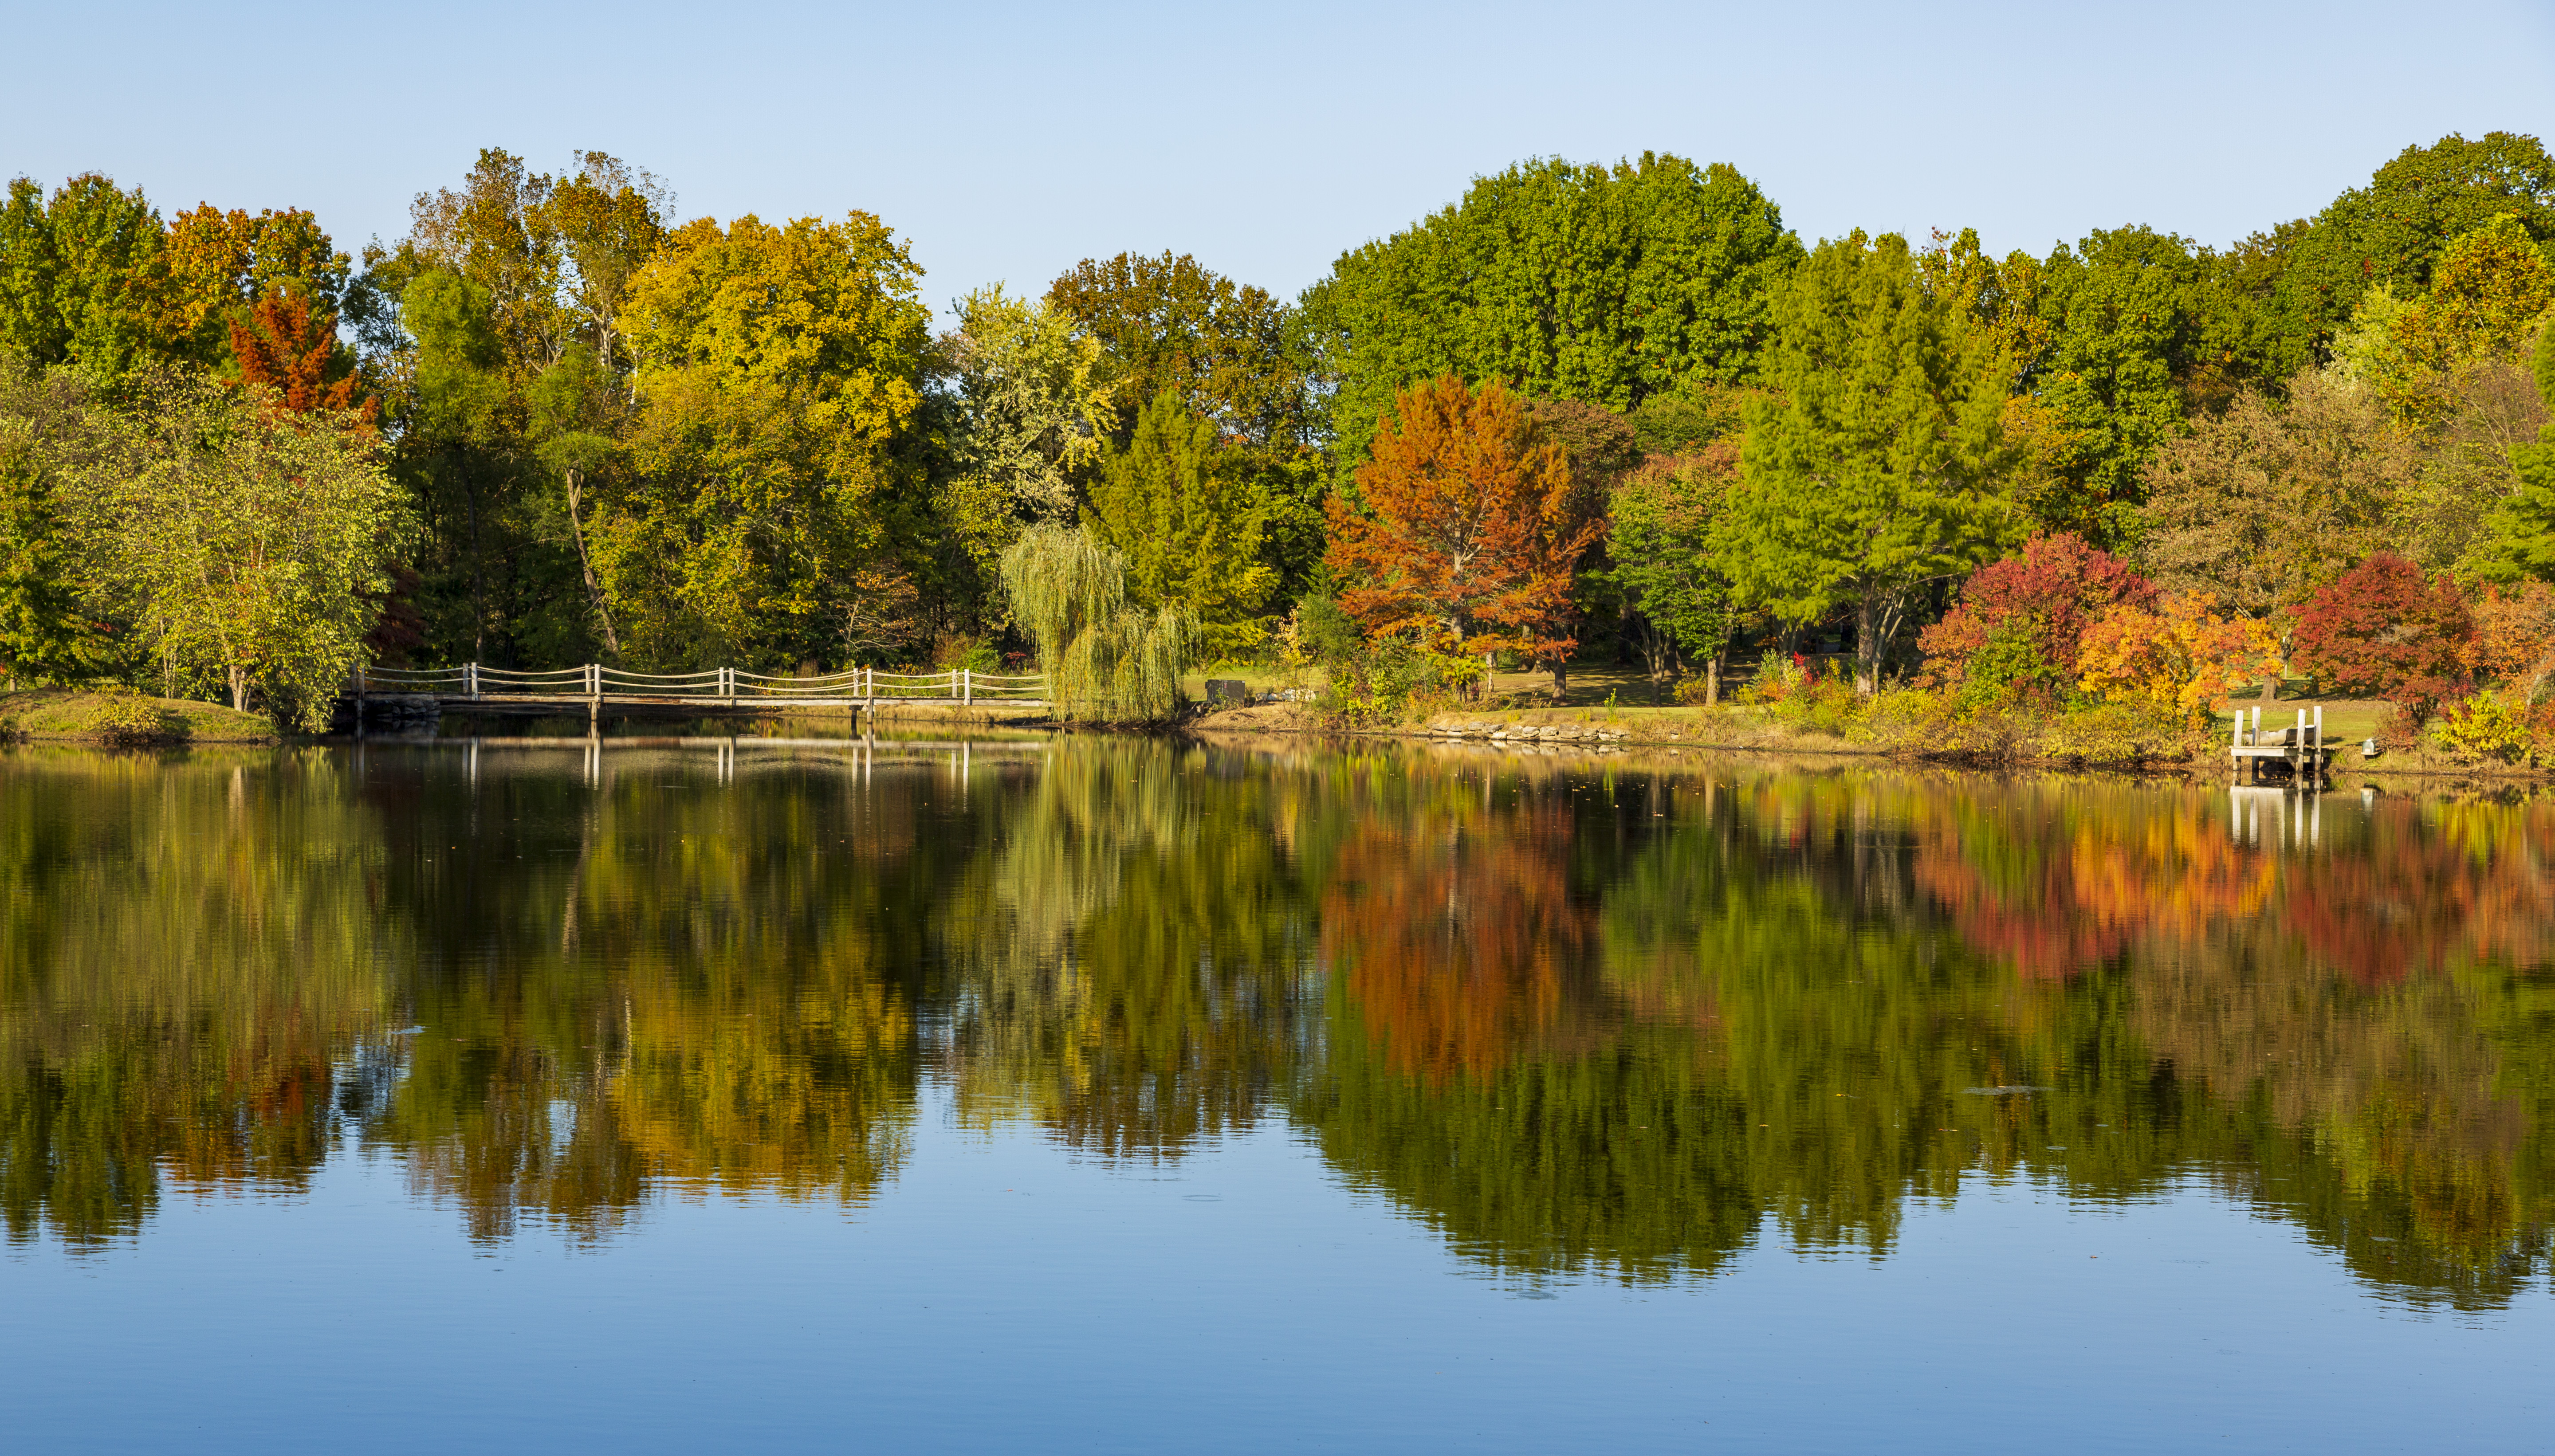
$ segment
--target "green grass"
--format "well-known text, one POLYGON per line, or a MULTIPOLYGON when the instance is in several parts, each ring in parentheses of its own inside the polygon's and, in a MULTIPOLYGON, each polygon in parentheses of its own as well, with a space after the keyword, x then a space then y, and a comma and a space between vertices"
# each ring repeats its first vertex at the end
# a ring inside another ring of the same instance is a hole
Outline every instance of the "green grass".
POLYGON ((152 725, 146 736, 158 741, 218 742, 267 741, 278 736, 266 718, 211 703, 79 689, 46 688, 0 694, 0 723, 7 723, 13 733, 37 739, 99 739, 108 737, 114 724, 152 725))

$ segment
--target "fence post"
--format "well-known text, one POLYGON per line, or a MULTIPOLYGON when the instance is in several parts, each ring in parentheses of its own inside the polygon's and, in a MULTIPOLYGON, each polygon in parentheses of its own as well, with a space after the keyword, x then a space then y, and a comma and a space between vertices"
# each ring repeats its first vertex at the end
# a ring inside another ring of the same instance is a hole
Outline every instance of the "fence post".
POLYGON ((478 665, 474 662, 465 665, 465 694, 473 699, 479 697, 478 665))
POLYGON ((958 670, 961 705, 972 705, 972 673, 970 669, 963 667, 958 670))

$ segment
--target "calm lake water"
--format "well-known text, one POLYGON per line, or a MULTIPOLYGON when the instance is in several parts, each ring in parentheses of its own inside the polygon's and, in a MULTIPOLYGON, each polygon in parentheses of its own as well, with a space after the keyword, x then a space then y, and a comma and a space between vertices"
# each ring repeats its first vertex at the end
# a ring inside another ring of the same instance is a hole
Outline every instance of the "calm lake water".
POLYGON ((1398 748, 1216 748, 1083 739, 966 749, 388 747, 131 757, 26 747, 0 757, 0 1446, 16 1451, 544 1448, 1219 1451, 2545 1449, 2555 1408, 2555 805, 2518 796, 2241 795, 2193 786, 1398 748))

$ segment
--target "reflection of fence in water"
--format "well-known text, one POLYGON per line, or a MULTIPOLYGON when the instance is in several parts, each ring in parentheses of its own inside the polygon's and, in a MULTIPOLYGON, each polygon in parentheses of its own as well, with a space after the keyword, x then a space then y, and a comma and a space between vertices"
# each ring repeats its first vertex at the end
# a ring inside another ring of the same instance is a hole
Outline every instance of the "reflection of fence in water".
MULTIPOLYGON (((540 762, 534 751, 577 752, 583 781, 590 787, 603 787, 607 757, 617 770, 651 771, 676 763, 686 767, 703 752, 711 754, 717 783, 734 783, 741 760, 773 757, 776 768, 821 762, 856 774, 865 786, 878 768, 922 767, 944 769, 963 785, 972 779, 973 760, 980 751, 996 758, 1036 758, 1048 752, 1047 741, 966 741, 881 740, 868 736, 856 739, 731 737, 613 739, 591 737, 431 739, 396 744, 390 751, 451 751, 461 755, 465 778, 475 785, 481 776, 483 753, 492 761, 540 762)), ((372 748, 358 744, 353 751, 356 781, 364 779, 372 748)), ((538 772, 554 772, 545 762, 538 772)))

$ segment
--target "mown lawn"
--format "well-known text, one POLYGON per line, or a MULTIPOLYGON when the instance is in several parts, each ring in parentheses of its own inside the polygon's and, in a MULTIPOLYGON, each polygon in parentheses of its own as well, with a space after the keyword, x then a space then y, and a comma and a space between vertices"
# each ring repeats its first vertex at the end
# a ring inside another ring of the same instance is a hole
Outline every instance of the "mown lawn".
POLYGON ((266 718, 205 702, 61 688, 49 688, 0 693, 0 723, 8 724, 11 731, 33 738, 89 738, 105 736, 111 722, 130 721, 137 710, 153 715, 163 738, 196 742, 267 741, 278 736, 266 718))

